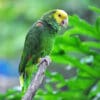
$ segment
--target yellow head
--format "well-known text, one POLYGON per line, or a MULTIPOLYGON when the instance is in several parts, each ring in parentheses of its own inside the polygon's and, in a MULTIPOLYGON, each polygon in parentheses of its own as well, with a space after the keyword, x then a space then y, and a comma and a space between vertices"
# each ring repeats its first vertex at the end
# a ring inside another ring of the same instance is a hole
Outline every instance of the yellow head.
POLYGON ((54 19, 56 20, 59 25, 66 27, 68 24, 68 14, 63 10, 61 10, 57 9, 53 15, 54 19))

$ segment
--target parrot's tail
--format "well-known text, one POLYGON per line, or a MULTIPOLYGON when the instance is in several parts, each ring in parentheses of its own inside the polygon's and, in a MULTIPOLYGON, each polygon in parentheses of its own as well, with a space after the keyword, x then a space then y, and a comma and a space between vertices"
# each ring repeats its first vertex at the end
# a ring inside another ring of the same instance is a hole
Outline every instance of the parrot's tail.
POLYGON ((19 78, 20 80, 20 84, 21 88, 23 88, 24 82, 24 78, 22 73, 19 78))

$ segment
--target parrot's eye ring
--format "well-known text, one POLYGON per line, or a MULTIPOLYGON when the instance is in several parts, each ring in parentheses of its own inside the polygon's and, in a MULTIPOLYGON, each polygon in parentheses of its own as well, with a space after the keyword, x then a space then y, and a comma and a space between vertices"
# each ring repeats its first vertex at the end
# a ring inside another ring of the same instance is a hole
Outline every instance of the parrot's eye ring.
POLYGON ((59 17, 61 17, 61 14, 58 14, 59 17))

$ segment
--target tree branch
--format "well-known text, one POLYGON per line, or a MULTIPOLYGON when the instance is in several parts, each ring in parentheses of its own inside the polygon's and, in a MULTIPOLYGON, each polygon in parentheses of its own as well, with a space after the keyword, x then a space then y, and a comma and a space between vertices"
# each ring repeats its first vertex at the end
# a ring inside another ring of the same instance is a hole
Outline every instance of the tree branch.
MULTIPOLYGON (((50 62, 49 60, 49 63, 48 63, 48 61, 47 61, 48 59, 46 60, 44 57, 42 62, 38 65, 38 67, 39 68, 36 74, 35 77, 33 77, 33 79, 32 79, 31 84, 29 85, 28 89, 23 97, 22 100, 32 100, 35 95, 36 92, 42 83, 45 76, 44 74, 50 62)), ((50 60, 50 59, 49 59, 50 60)))

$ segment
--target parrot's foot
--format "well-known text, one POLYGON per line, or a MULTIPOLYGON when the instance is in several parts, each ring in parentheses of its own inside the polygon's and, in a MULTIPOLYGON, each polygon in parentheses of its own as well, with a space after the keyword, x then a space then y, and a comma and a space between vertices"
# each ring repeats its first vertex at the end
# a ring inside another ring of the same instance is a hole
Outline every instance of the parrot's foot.
POLYGON ((44 58, 40 58, 40 64, 44 62, 45 62, 47 66, 50 65, 51 61, 51 60, 50 56, 45 56, 44 58))

